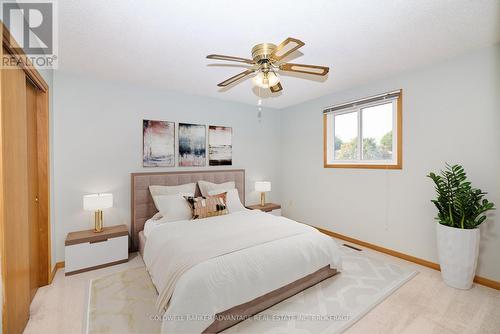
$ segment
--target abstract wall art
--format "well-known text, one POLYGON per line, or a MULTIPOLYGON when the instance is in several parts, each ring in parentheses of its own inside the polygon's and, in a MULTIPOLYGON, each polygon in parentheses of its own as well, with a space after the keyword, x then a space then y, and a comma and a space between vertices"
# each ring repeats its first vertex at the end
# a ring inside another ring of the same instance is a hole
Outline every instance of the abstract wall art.
POLYGON ((223 126, 209 126, 209 166, 232 165, 232 128, 223 126))
POLYGON ((206 166, 206 125, 201 125, 193 124, 179 123, 178 137, 179 143, 178 147, 179 153, 179 166, 185 167, 186 166, 206 166))
POLYGON ((152 120, 143 120, 143 167, 175 167, 175 123, 173 122, 152 120))

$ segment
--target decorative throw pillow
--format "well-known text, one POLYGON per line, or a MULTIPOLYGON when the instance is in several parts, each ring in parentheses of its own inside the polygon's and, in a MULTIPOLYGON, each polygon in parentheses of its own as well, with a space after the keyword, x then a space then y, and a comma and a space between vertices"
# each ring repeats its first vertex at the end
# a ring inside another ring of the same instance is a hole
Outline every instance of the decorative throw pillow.
POLYGON ((188 202, 192 210, 192 219, 199 219, 216 216, 225 215, 229 213, 227 208, 226 201, 226 197, 227 193, 223 193, 213 196, 201 197, 185 196, 186 201, 188 202))
POLYGON ((211 196, 221 194, 219 193, 227 192, 226 199, 226 205, 228 209, 229 213, 232 213, 240 211, 245 210, 245 208, 241 202, 238 191, 235 187, 234 189, 230 189, 226 191, 215 190, 209 191, 209 195, 211 196))

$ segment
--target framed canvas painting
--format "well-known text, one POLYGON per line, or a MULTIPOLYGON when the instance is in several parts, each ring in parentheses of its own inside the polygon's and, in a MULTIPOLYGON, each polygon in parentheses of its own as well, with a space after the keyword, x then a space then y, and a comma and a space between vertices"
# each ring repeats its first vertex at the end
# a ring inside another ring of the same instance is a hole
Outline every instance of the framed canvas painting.
POLYGON ((179 155, 179 166, 206 166, 206 126, 202 125, 182 123, 179 123, 178 136, 179 143, 178 147, 179 155))
POLYGON ((143 167, 175 167, 175 123, 173 122, 152 120, 143 120, 143 167))
POLYGON ((209 126, 209 166, 232 165, 232 128, 223 126, 209 126))

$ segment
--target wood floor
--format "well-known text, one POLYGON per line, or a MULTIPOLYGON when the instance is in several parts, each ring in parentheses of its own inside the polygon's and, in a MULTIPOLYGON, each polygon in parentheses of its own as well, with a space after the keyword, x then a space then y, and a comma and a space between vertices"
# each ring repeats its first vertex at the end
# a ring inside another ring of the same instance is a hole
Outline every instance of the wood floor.
MULTIPOLYGON (((443 283, 437 271, 367 249, 362 250, 385 261, 417 270, 419 274, 399 289, 344 333, 419 333, 500 333, 500 292, 480 285, 474 285, 471 290, 463 291, 450 288, 443 283)), ((31 307, 32 315, 24 333, 44 333, 79 334, 84 333, 84 326, 87 309, 87 295, 90 280, 111 273, 142 265, 142 259, 134 253, 128 263, 67 277, 64 276, 64 270, 59 270, 52 284, 38 290, 31 307)))

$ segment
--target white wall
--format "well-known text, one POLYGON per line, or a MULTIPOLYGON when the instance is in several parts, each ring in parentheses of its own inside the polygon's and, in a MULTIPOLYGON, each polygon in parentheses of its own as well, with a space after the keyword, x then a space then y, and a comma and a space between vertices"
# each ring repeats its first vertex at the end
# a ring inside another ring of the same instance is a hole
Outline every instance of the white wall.
MULTIPOLYGON (((64 261, 64 239, 67 232, 92 227, 93 215, 82 210, 82 196, 87 193, 112 192, 115 197, 115 207, 105 212, 105 224, 130 224, 130 172, 173 170, 168 168, 142 169, 142 118, 233 126, 233 168, 245 168, 247 172, 247 204, 258 202, 258 196, 253 190, 253 181, 266 179, 274 182, 270 200, 282 202, 284 214, 297 220, 435 262, 438 262, 435 243, 435 210, 430 200, 434 195, 433 185, 425 174, 442 168, 445 161, 464 165, 474 185, 488 192, 488 198, 500 206, 500 130, 500 45, 399 76, 321 98, 280 111, 266 110, 259 124, 256 107, 206 98, 161 91, 113 82, 106 82, 58 72, 54 76, 53 150, 54 154, 54 208, 55 232, 53 240, 57 247, 57 261, 64 261), (399 88, 403 88, 403 171, 335 169, 323 169, 322 109, 326 106, 399 88)), ((500 266, 497 258, 500 242, 500 221, 498 213, 493 213, 490 220, 483 225, 478 274, 491 279, 500 280, 500 266)))
MULTIPOLYGON (((282 110, 281 117, 281 152, 282 164, 281 177, 283 209, 285 215, 297 220, 428 260, 437 262, 434 218, 436 211, 430 201, 434 194, 433 185, 426 175, 430 171, 442 169, 445 162, 463 164, 474 186, 488 192, 488 198, 500 206, 500 45, 467 55, 395 78, 372 83, 358 88, 324 97, 282 110), (327 106, 392 90, 403 88, 403 171, 344 169, 323 169, 323 146, 322 109, 327 106)), ((482 226, 482 237, 478 275, 499 281, 500 277, 500 214, 496 212, 489 221, 482 226)), ((329 80, 336 80, 334 71, 329 80)))
MULTIPOLYGON (((104 225, 125 224, 130 225, 130 172, 181 170, 187 168, 142 168, 142 119, 152 119, 212 125, 233 126, 233 165, 224 168, 246 168, 246 204, 258 203, 257 193, 253 192, 253 182, 257 180, 269 180, 273 182, 273 191, 269 195, 270 200, 279 200, 279 175, 280 111, 265 109, 260 123, 257 117, 257 107, 207 98, 154 90, 149 88, 86 78, 57 72, 54 79, 54 158, 55 236, 57 247, 57 261, 64 261, 64 240, 67 233, 76 230, 93 228, 93 214, 82 210, 82 196, 89 193, 110 192, 114 194, 114 208, 105 210, 104 225)), ((219 169, 223 167, 205 167, 219 169)))

